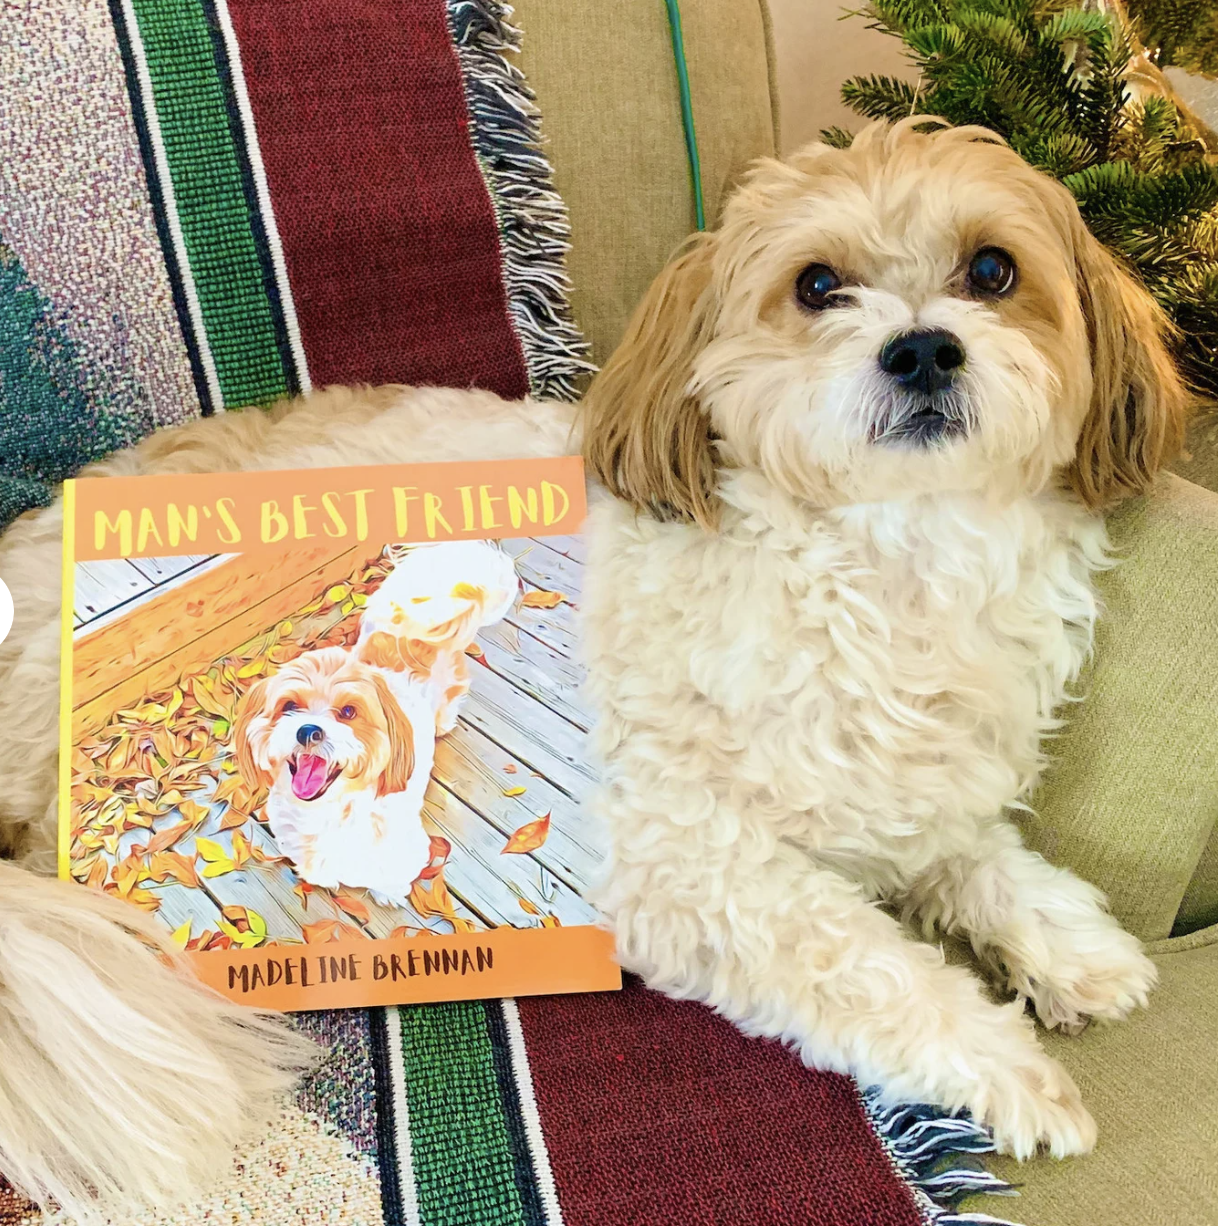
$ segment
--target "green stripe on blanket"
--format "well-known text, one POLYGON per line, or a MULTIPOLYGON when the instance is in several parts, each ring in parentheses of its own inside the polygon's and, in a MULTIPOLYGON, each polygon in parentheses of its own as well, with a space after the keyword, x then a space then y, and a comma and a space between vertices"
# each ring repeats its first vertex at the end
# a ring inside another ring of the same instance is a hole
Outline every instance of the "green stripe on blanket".
POLYGON ((516 1162, 500 1090, 485 1008, 481 1002, 459 1002, 399 1010, 409 1112, 411 1153, 421 1226, 524 1226, 527 1221, 516 1179, 516 1162))
POLYGON ((153 95, 143 99, 154 142, 160 139, 173 191, 166 208, 175 211, 223 404, 238 406, 270 402, 293 390, 282 357, 272 298, 256 240, 243 168, 246 151, 238 141, 230 115, 228 66, 217 59, 219 31, 210 27, 202 0, 128 0, 137 26, 127 31, 134 44, 139 39, 153 95))

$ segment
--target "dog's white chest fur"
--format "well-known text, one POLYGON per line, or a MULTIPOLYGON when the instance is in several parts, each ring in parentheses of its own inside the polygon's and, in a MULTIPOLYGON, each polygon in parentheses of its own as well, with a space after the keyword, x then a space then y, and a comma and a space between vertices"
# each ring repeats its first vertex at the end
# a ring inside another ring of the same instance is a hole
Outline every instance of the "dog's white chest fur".
POLYGON ((974 496, 944 496, 814 513, 747 474, 728 479, 722 532, 639 519, 622 504, 604 504, 592 516, 592 587, 585 604, 593 692, 602 716, 600 740, 615 861, 624 869, 637 847, 666 838, 664 813, 685 826, 698 814, 699 840, 714 855, 766 858, 777 839, 795 843, 826 865, 843 870, 872 896, 898 890, 928 866, 973 844, 979 824, 992 822, 1033 784, 1041 763, 1040 742, 1086 653, 1096 606, 1089 575, 1103 560, 1104 532, 1099 521, 1062 499, 1044 495, 995 510, 974 496))

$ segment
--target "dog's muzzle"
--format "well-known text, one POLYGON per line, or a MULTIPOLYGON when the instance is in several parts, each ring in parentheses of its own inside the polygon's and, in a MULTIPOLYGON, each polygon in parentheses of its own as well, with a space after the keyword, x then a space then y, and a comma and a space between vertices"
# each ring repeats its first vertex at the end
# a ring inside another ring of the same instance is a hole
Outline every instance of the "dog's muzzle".
POLYGON ((890 382, 892 394, 872 433, 873 442, 923 447, 966 435, 969 426, 967 405, 959 387, 958 376, 965 364, 965 353, 957 337, 942 328, 909 331, 888 341, 879 354, 879 367, 890 382))

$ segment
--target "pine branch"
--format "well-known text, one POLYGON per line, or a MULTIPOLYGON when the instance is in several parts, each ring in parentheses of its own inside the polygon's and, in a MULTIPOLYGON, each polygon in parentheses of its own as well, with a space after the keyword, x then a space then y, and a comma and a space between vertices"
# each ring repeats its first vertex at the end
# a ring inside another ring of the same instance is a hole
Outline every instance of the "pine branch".
POLYGON ((1128 12, 1134 31, 1154 64, 1160 68, 1175 65, 1206 76, 1218 73, 1218 10, 1212 0, 1128 0, 1128 12))
POLYGON ((853 109, 868 118, 894 121, 902 119, 914 113, 916 98, 915 87, 904 81, 882 76, 852 78, 843 84, 841 92, 843 100, 853 109))

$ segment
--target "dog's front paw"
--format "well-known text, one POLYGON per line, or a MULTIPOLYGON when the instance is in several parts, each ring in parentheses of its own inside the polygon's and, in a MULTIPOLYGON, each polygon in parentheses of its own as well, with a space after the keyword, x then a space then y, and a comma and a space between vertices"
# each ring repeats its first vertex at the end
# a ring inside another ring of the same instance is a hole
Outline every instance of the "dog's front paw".
POLYGON ((1088 1153, 1096 1142, 1096 1125, 1082 1102, 1080 1093, 1066 1070, 1048 1055, 1036 1048, 1022 1054, 1007 1066, 994 1069, 985 1079, 973 1106, 973 1115, 991 1129, 997 1149, 1022 1161, 1029 1159, 1042 1148, 1056 1158, 1088 1153))
POLYGON ((1042 965, 1012 966, 1011 987, 1031 1001, 1040 1020, 1048 1028, 1077 1034, 1091 1019, 1118 1020, 1128 1015, 1135 1007, 1145 1007, 1158 976, 1156 965, 1144 954, 1139 941, 1112 922, 1101 929, 1084 934, 1072 934, 1073 940, 1052 941, 1042 965))

